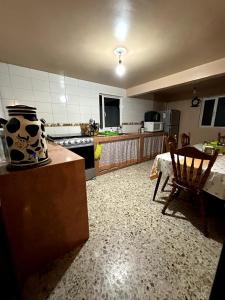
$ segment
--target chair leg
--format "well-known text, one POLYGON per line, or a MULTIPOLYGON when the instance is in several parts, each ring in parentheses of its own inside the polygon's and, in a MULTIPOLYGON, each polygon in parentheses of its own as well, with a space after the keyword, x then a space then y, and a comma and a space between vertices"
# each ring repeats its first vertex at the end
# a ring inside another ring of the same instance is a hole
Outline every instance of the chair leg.
POLYGON ((205 199, 203 198, 202 193, 199 194, 200 202, 200 207, 201 221, 203 228, 203 232, 206 237, 210 236, 209 235, 208 229, 207 214, 206 209, 207 211, 205 199))
POLYGON ((165 212, 171 201, 174 200, 174 195, 176 191, 176 187, 173 186, 172 190, 170 194, 166 203, 165 204, 163 209, 162 210, 162 214, 165 214, 165 212))
POLYGON ((163 184, 161 191, 164 192, 164 190, 168 182, 169 178, 169 176, 167 176, 163 184))
POLYGON ((157 181, 155 188, 153 197, 153 201, 155 201, 155 198, 158 190, 162 175, 162 172, 160 171, 158 176, 157 181))

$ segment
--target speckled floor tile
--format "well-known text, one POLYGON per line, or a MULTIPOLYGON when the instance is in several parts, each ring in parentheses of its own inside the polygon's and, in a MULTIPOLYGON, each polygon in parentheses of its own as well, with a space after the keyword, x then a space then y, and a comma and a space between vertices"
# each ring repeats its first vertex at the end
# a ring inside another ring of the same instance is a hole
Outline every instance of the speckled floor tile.
MULTIPOLYGON (((219 232, 212 238, 207 239, 202 233, 197 210, 187 202, 177 201, 171 204, 167 212, 173 216, 162 215, 161 211, 166 193, 159 193, 155 202, 151 201, 155 183, 149 180, 149 173, 152 162, 147 162, 103 175, 92 181, 87 182, 90 234, 90 238, 80 249, 70 253, 47 267, 46 270, 29 278, 25 286, 23 295, 25 299, 91 299, 144 299, 208 299, 221 249, 221 241, 223 237, 223 231, 219 232)), ((215 232, 223 224, 214 225, 215 232)))

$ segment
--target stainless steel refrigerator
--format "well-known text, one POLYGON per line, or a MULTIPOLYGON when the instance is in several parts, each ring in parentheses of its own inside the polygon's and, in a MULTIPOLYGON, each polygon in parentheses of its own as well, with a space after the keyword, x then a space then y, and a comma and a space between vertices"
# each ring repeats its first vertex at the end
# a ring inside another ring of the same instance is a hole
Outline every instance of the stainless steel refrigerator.
POLYGON ((179 130, 180 116, 180 111, 176 110, 169 110, 160 112, 161 114, 161 121, 163 122, 164 130, 168 135, 173 135, 171 136, 177 135, 178 138, 179 134, 179 130))

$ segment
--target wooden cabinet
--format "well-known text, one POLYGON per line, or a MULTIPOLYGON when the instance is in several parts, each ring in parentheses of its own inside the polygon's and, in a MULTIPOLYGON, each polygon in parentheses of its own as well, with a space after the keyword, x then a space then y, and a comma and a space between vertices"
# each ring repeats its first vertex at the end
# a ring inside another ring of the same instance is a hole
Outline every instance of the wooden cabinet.
POLYGON ((102 154, 100 159, 98 163, 98 173, 103 173, 106 171, 112 170, 128 166, 134 164, 138 162, 140 157, 139 146, 140 141, 139 138, 132 138, 134 139, 130 139, 114 141, 105 143, 102 144, 102 154))
POLYGON ((143 161, 148 160, 155 158, 156 155, 163 152, 164 138, 164 136, 160 135, 158 136, 154 136, 144 137, 143 140, 143 150, 142 159, 143 161))
POLYGON ((8 172, 4 165, 0 167, 0 178, 1 186, 0 190, 1 210, 2 219, 8 240, 14 268, 16 272, 17 277, 21 282, 28 275, 40 269, 48 263, 57 258, 63 255, 88 239, 89 234, 86 189, 84 163, 84 159, 70 151, 60 146, 48 144, 49 155, 52 160, 50 164, 41 167, 25 170, 8 172))
POLYGON ((158 154, 163 152, 163 143, 164 137, 163 133, 147 133, 143 134, 130 134, 122 136, 112 137, 95 137, 95 145, 99 143, 102 145, 102 154, 100 160, 95 162, 96 170, 96 174, 100 175, 110 171, 128 166, 134 164, 142 162, 147 160, 152 159, 158 154))

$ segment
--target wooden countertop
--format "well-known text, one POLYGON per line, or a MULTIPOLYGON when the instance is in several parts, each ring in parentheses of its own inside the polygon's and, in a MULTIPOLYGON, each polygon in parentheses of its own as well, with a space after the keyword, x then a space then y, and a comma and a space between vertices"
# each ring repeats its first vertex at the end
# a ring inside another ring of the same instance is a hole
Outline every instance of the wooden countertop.
POLYGON ((43 166, 39 166, 34 168, 20 170, 12 171, 8 171, 6 167, 8 163, 4 163, 0 164, 0 176, 3 175, 10 174, 16 172, 23 172, 31 170, 37 170, 41 168, 45 168, 51 166, 59 164, 71 162, 71 161, 84 160, 84 158, 61 146, 51 142, 48 142, 48 149, 49 157, 50 157, 52 161, 48 164, 43 166))
POLYGON ((154 132, 136 133, 128 133, 123 135, 115 136, 95 136, 94 139, 94 143, 103 143, 117 141, 133 139, 135 139, 143 137, 160 136, 164 134, 164 132, 162 131, 158 132, 154 132))

